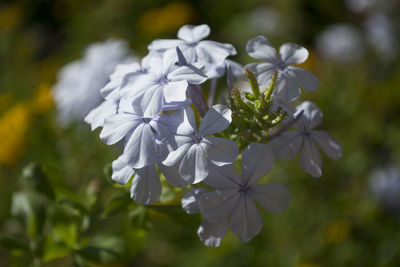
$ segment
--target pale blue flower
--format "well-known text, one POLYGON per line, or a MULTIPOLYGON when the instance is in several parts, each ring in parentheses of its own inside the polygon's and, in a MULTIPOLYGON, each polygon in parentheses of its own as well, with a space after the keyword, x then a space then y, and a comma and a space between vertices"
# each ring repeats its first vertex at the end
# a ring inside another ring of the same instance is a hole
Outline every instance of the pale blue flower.
POLYGON ((207 40, 201 41, 210 34, 210 29, 208 25, 203 24, 198 26, 186 25, 180 28, 178 32, 178 39, 156 39, 147 47, 151 51, 164 51, 174 49, 179 47, 187 59, 188 63, 192 63, 199 62, 207 67, 212 64, 216 66, 222 64, 226 57, 230 55, 236 55, 236 49, 231 44, 221 43, 207 40))
POLYGON ((342 153, 342 149, 340 144, 329 135, 326 131, 312 130, 317 126, 321 124, 322 116, 321 110, 313 103, 306 101, 296 108, 298 112, 303 110, 303 114, 300 120, 294 125, 298 129, 296 130, 287 131, 271 141, 269 145, 274 151, 276 156, 285 160, 292 160, 300 151, 300 164, 302 169, 314 177, 318 177, 322 176, 322 162, 320 153, 315 143, 316 142, 323 151, 332 159, 337 159, 341 157, 342 153))
POLYGON ((123 185, 128 183, 132 176, 134 175, 130 190, 131 198, 139 203, 147 205, 156 203, 159 199, 162 191, 162 187, 156 165, 169 183, 176 187, 185 187, 187 184, 179 175, 177 167, 168 167, 159 162, 163 156, 156 158, 156 164, 152 164, 136 170, 128 163, 124 160, 123 156, 121 156, 111 164, 113 169, 112 178, 115 182, 123 185))
POLYGON ((225 106, 221 105, 215 105, 205 114, 197 132, 194 114, 190 107, 176 113, 181 117, 180 123, 173 131, 175 134, 175 140, 177 144, 177 149, 169 153, 168 157, 162 162, 167 166, 172 166, 179 165, 179 172, 183 179, 191 183, 197 183, 202 181, 207 177, 209 165, 213 165, 222 166, 233 162, 236 158, 238 154, 238 146, 232 141, 227 139, 216 137, 210 137, 208 136, 222 131, 228 127, 231 122, 231 110, 225 106))
POLYGON ((161 54, 162 53, 151 53, 153 56, 149 58, 148 64, 149 68, 147 72, 135 77, 132 81, 127 84, 120 90, 126 101, 130 101, 137 108, 143 111, 144 116, 153 116, 160 113, 166 107, 169 109, 178 109, 185 105, 187 101, 186 95, 186 91, 189 84, 200 84, 206 81, 207 77, 202 71, 200 65, 195 65, 180 66, 176 65, 177 59, 175 50, 161 54))
MULTIPOLYGON (((223 221, 219 223, 211 223, 207 221, 203 221, 199 227, 197 233, 201 241, 207 246, 218 247, 220 244, 227 231, 227 221, 223 221)), ((181 201, 182 207, 186 213, 191 214, 196 214, 200 213, 199 202, 200 197, 205 193, 210 191, 204 188, 194 188, 187 192, 184 196, 181 201)))
MULTIPOLYGON (((124 41, 110 39, 102 43, 95 43, 89 46, 86 50, 83 58, 70 63, 63 67, 58 75, 58 83, 52 88, 52 92, 56 105, 59 122, 64 125, 68 124, 74 120, 81 120, 94 108, 102 102, 102 98, 100 94, 100 89, 109 81, 109 76, 118 64, 126 62, 131 62, 135 59, 129 56, 129 51, 127 45, 124 41)), ((95 123, 94 127, 99 123, 95 123)), ((107 106, 106 110, 110 109, 107 106)))
POLYGON ((302 68, 291 65, 300 64, 307 60, 309 53, 305 48, 293 43, 286 43, 281 46, 278 55, 275 49, 265 36, 258 36, 248 41, 246 48, 247 53, 252 57, 266 62, 260 63, 254 63, 246 65, 246 67, 251 69, 255 73, 260 86, 266 88, 271 81, 272 74, 276 71, 278 72, 278 80, 274 90, 274 96, 285 102, 289 102, 298 98, 301 93, 300 88, 301 88, 311 91, 315 91, 318 87, 318 79, 314 74, 302 68))
POLYGON ((263 208, 272 213, 280 213, 289 206, 290 196, 288 190, 280 184, 275 183, 263 184, 259 184, 258 180, 265 176, 269 172, 273 165, 274 161, 274 156, 271 150, 267 146, 262 144, 252 143, 244 150, 242 158, 242 175, 238 175, 233 165, 227 165, 220 167, 210 167, 210 173, 205 183, 214 188, 216 191, 203 193, 199 199, 199 205, 201 213, 206 221, 213 226, 208 230, 203 228, 202 233, 206 236, 213 236, 213 241, 221 235, 224 231, 223 225, 229 223, 231 231, 243 242, 248 242, 261 231, 263 224, 262 217, 253 201, 255 201, 263 208))
POLYGON ((85 118, 85 122, 91 125, 91 129, 93 130, 99 127, 103 127, 105 119, 113 115, 118 113, 119 105, 121 97, 120 89, 123 85, 128 77, 134 73, 141 72, 141 66, 137 63, 132 63, 130 64, 121 64, 116 66, 115 72, 110 75, 110 80, 100 91, 102 96, 104 100, 100 105, 90 111, 88 115, 85 118))
POLYGON ((103 129, 100 134, 100 137, 105 144, 112 145, 124 139, 125 140, 123 156, 124 161, 128 162, 134 169, 139 169, 155 163, 158 157, 159 152, 159 148, 157 145, 157 141, 165 141, 171 145, 175 143, 172 138, 172 134, 168 128, 168 122, 169 116, 158 116, 149 117, 145 116, 139 109, 135 109, 131 104, 131 108, 129 111, 126 105, 123 112, 113 115, 105 120, 103 129))

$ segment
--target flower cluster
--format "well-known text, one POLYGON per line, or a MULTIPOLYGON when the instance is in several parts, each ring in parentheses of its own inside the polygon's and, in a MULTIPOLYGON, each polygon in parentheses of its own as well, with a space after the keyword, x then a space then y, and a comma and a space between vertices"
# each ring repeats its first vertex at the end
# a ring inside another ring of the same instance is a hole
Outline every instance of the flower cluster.
POLYGON ((290 103, 300 97, 301 89, 313 91, 318 88, 318 80, 311 72, 292 65, 304 62, 308 56, 308 51, 303 47, 292 43, 282 44, 278 54, 265 37, 259 36, 249 41, 245 49, 250 56, 264 61, 243 66, 226 58, 237 54, 236 49, 230 44, 204 40, 210 33, 210 28, 206 25, 193 26, 185 25, 178 32, 178 39, 166 40, 155 39, 148 47, 149 52, 140 63, 119 64, 111 75, 108 82, 100 91, 104 101, 87 115, 85 120, 94 129, 101 127, 100 139, 109 146, 123 141, 123 153, 112 164, 112 179, 121 184, 130 184, 131 199, 143 204, 154 204, 159 200, 162 189, 160 174, 173 186, 180 187, 191 185, 191 189, 182 199, 183 209, 190 214, 201 213, 204 219, 198 231, 201 241, 208 246, 218 246, 228 228, 244 242, 249 241, 261 231, 263 223, 261 215, 253 201, 271 213, 279 213, 288 207, 290 201, 289 190, 277 183, 262 184, 258 183, 272 168, 276 158, 291 159, 300 151, 300 160, 302 168, 314 177, 322 176, 321 159, 316 143, 333 159, 341 157, 341 147, 327 132, 312 130, 321 123, 322 113, 313 103, 305 102, 293 110, 290 103), (216 80, 226 74, 228 95, 222 105, 214 103, 216 80), (244 92, 234 87, 234 79, 246 76, 252 88, 252 93, 244 92), (235 161, 241 153, 241 175, 236 172, 235 161), (208 102, 204 97, 205 93, 202 88, 209 79, 208 102), (198 186, 202 182, 207 185, 208 189, 198 186), (293 125, 298 130, 289 130, 293 125))

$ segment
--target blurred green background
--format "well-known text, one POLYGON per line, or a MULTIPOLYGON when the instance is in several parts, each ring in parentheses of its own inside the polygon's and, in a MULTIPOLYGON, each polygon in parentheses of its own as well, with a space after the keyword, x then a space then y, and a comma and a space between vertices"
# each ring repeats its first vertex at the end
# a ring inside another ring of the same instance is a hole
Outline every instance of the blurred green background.
MULTIPOLYGON (((73 1, 67 0, 30 0, 4 1, 0 1, 0 266, 277 266, 313 267, 324 266, 400 266, 400 220, 400 209, 386 204, 371 188, 370 177, 376 169, 400 166, 400 68, 398 55, 400 10, 398 1, 358 0, 286 0, 274 1, 248 0, 146 1, 124 0, 73 1), (251 62, 244 49, 248 40, 260 34, 267 36, 276 47, 285 42, 296 42, 310 50, 310 59, 301 66, 317 74, 321 82, 317 92, 303 92, 300 100, 311 100, 321 108, 324 114, 323 124, 319 128, 329 131, 343 146, 343 157, 336 162, 323 155, 323 178, 315 179, 302 172, 297 159, 290 162, 278 161, 268 179, 286 185, 292 194, 289 209, 277 216, 263 211, 264 225, 262 232, 249 243, 242 243, 229 232, 219 248, 206 248, 195 235, 202 218, 185 214, 179 206, 179 200, 186 191, 165 187, 161 205, 146 207, 138 205, 129 199, 128 188, 111 182, 109 165, 117 156, 120 150, 102 144, 98 136, 99 130, 91 132, 89 126, 80 122, 63 129, 58 125, 50 92, 58 70, 67 63, 81 57, 84 50, 90 43, 105 40, 110 37, 126 39, 137 56, 145 56, 147 44, 155 38, 176 38, 176 32, 183 24, 210 24, 212 40, 231 43, 239 50, 235 60, 243 64, 251 62)), ((395 184, 390 189, 398 191, 398 207, 400 207, 400 186, 395 184)))

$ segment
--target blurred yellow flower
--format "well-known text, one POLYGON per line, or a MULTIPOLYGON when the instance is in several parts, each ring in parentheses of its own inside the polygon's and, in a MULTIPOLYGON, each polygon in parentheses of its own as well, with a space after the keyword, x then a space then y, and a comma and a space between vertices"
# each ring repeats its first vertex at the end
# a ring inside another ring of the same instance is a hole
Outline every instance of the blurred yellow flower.
POLYGON ((172 2, 162 8, 155 8, 151 9, 146 12, 139 18, 137 26, 139 30, 148 35, 153 36, 157 35, 161 33, 178 29, 181 26, 190 22, 194 15, 194 11, 191 5, 187 3, 183 2, 172 2))
POLYGON ((0 118, 0 165, 7 165, 11 166, 15 164, 21 156, 24 149, 26 138, 31 121, 31 111, 29 105, 26 103, 19 103, 4 113, 0 118))
POLYGON ((338 243, 348 238, 349 235, 351 230, 351 227, 349 222, 345 220, 336 220, 331 222, 325 227, 324 232, 324 239, 326 243, 338 243))
POLYGON ((46 83, 42 83, 44 84, 39 85, 36 90, 36 94, 32 102, 32 111, 39 114, 43 114, 49 111, 54 105, 53 99, 51 95, 50 84, 46 83))

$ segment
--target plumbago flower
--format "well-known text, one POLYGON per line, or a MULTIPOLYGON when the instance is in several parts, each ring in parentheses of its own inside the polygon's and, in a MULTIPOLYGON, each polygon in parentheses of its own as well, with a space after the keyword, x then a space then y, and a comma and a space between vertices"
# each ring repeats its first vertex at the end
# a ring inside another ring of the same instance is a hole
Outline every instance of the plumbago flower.
MULTIPOLYGON (((194 26, 185 25, 178 32, 178 40, 155 40, 148 47, 150 51, 140 63, 127 63, 118 65, 108 79, 90 76, 97 90, 91 93, 94 99, 97 93, 104 101, 96 106, 86 103, 92 110, 84 119, 93 129, 101 127, 100 138, 109 146, 123 141, 123 152, 112 164, 112 179, 119 184, 130 184, 130 194, 132 199, 142 204, 150 205, 158 203, 162 190, 160 179, 161 173, 172 186, 181 187, 202 182, 215 191, 202 188, 193 188, 182 199, 183 209, 190 214, 201 213, 204 219, 198 230, 199 239, 207 246, 219 246, 229 227, 243 242, 247 242, 260 233, 264 222, 253 201, 269 212, 280 213, 289 205, 290 197, 287 189, 278 183, 259 184, 258 180, 265 176, 274 164, 273 150, 277 157, 290 160, 300 151, 300 160, 302 168, 313 176, 321 176, 321 158, 314 141, 332 158, 337 159, 341 154, 341 146, 326 132, 313 130, 321 121, 322 113, 313 103, 306 102, 299 106, 295 115, 288 103, 300 96, 300 88, 316 90, 319 82, 314 75, 305 70, 289 65, 304 62, 308 56, 307 49, 291 43, 282 45, 279 56, 266 38, 259 36, 249 41, 246 49, 250 56, 267 62, 248 64, 243 72, 243 66, 226 58, 237 53, 233 45, 201 40, 211 33, 207 25, 194 26), (214 103, 217 87, 217 79, 226 74, 229 96, 223 105, 214 103), (243 78, 243 73, 247 78, 253 92, 243 92, 233 86, 234 78, 243 78), (242 149, 242 174, 238 175, 233 165, 239 153, 242 149), (207 103, 204 97, 202 85, 210 78, 207 103), (294 125, 298 130, 287 131, 294 125), (259 85, 266 89, 260 90, 259 85)), ((84 82, 78 85, 83 87, 89 84, 84 82)))
POLYGON ((242 158, 242 174, 238 176, 232 164, 217 168, 212 168, 209 176, 204 182, 215 189, 215 191, 200 190, 189 192, 182 200, 183 208, 190 214, 201 212, 205 220, 198 230, 198 234, 202 242, 210 246, 219 246, 220 242, 227 230, 228 222, 233 233, 238 236, 241 241, 248 242, 261 231, 263 225, 262 218, 253 201, 255 201, 264 209, 272 213, 280 213, 289 206, 290 198, 289 191, 283 186, 277 183, 259 184, 257 181, 266 175, 272 167, 274 162, 274 156, 271 150, 267 146, 262 144, 252 143, 244 150, 242 158))
POLYGON ((245 66, 256 73, 257 79, 261 87, 267 87, 271 80, 272 75, 276 70, 278 73, 278 79, 274 94, 278 98, 285 102, 290 102, 298 98, 301 94, 300 89, 301 88, 311 91, 315 91, 318 87, 318 80, 314 74, 300 67, 291 66, 291 65, 304 63, 308 57, 308 52, 305 48, 293 43, 285 43, 280 48, 278 57, 276 50, 265 36, 258 36, 247 42, 246 51, 251 57, 265 61, 264 63, 252 63, 245 66))
MULTIPOLYGON (((169 116, 163 116, 157 115, 151 116, 147 116, 133 105, 123 105, 119 108, 123 110, 119 113, 111 116, 105 120, 103 129, 100 134, 100 137, 105 144, 112 145, 125 138, 125 145, 122 157, 124 161, 128 163, 134 168, 139 169, 152 164, 155 162, 158 156, 159 150, 156 140, 163 140, 170 141, 173 133, 169 132, 167 120, 169 116)), ((172 142, 168 143, 173 146, 172 142)))
MULTIPOLYGON (((112 179, 119 184, 126 185, 134 175, 130 190, 131 198, 139 203, 147 205, 156 203, 160 198, 162 190, 162 186, 159 178, 159 174, 156 167, 156 165, 168 182, 175 187, 183 187, 187 185, 187 182, 180 177, 177 167, 167 167, 160 162, 163 158, 163 154, 161 151, 157 156, 154 163, 145 167, 136 170, 132 165, 126 162, 122 156, 121 156, 112 163, 112 179)), ((161 150, 166 149, 165 143, 155 141, 161 150)))
POLYGON ((198 183, 202 181, 208 176, 210 163, 218 166, 222 166, 233 162, 236 158, 238 154, 238 147, 232 140, 216 137, 210 137, 208 136, 222 131, 229 126, 231 120, 231 110, 223 105, 215 105, 205 114, 197 132, 196 125, 193 111, 189 107, 178 113, 182 118, 182 123, 177 127, 175 137, 178 148, 169 153, 168 157, 162 163, 167 166, 175 166, 179 164, 179 172, 182 178, 189 183, 198 183))
POLYGON ((129 84, 125 86, 121 89, 122 94, 128 99, 134 103, 134 105, 142 109, 145 116, 149 116, 160 113, 166 106, 169 109, 178 109, 186 106, 186 91, 189 84, 200 84, 207 80, 207 76, 204 74, 199 65, 181 66, 176 65, 177 61, 176 51, 170 51, 163 54, 153 53, 150 63, 150 67, 148 71, 140 75, 129 84))
POLYGON ((325 131, 313 130, 316 126, 321 125, 322 115, 321 111, 313 102, 306 101, 297 107, 297 111, 303 111, 303 114, 300 120, 294 125, 298 130, 286 131, 278 137, 270 142, 269 144, 275 152, 278 157, 285 160, 291 160, 300 152, 300 164, 302 169, 314 177, 322 177, 322 163, 321 156, 315 142, 316 142, 323 151, 331 158, 336 160, 340 158, 342 154, 342 149, 339 143, 331 137, 331 135, 325 131))
POLYGON ((81 120, 94 108, 101 103, 102 99, 100 93, 100 89, 109 81, 109 76, 117 65, 124 62, 130 62, 135 61, 133 57, 129 56, 129 51, 126 43, 120 40, 110 39, 102 43, 95 43, 90 45, 86 50, 83 58, 68 64, 62 68, 58 75, 58 83, 52 87, 52 94, 56 104, 59 122, 63 125, 67 125, 74 120, 81 120))
POLYGON ((186 25, 180 28, 178 32, 178 38, 180 39, 168 40, 158 39, 153 41, 147 48, 151 51, 157 51, 161 52, 171 50, 175 50, 178 46, 183 53, 188 63, 200 62, 202 64, 206 66, 212 65, 215 66, 221 65, 229 55, 236 55, 236 49, 230 44, 225 44, 207 40, 201 41, 210 34, 210 29, 208 25, 203 24, 198 26, 186 25))

